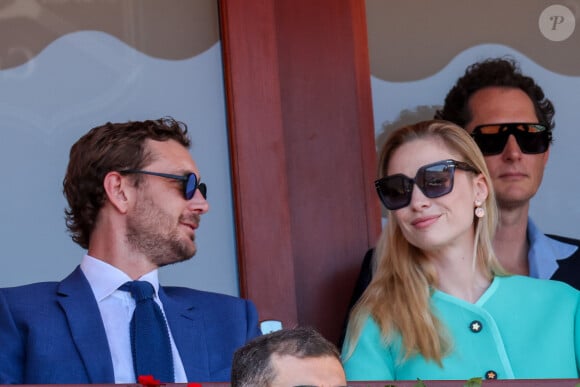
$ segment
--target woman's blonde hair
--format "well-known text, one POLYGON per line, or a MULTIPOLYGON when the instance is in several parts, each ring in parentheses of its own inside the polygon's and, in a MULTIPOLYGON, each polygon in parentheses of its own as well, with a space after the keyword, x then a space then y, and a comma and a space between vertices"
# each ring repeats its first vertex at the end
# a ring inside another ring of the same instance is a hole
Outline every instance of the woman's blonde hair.
MULTIPOLYGON (((370 284, 351 313, 346 340, 346 359, 352 354, 364 323, 370 315, 380 328, 384 341, 388 342, 394 338, 394 334, 400 335, 404 352, 402 356, 406 358, 419 352, 425 359, 431 359, 441 364, 441 360, 448 351, 451 344, 445 328, 430 308, 430 298, 433 286, 437 286, 437 277, 435 269, 420 249, 410 244, 405 238, 395 217, 388 216, 388 222, 380 237, 375 250, 376 271, 370 284)), ((462 161, 468 163, 482 174, 488 187, 488 196, 482 205, 486 215, 482 218, 474 217, 475 236, 474 251, 474 269, 480 270, 491 279, 495 273, 503 276, 504 272, 493 252, 492 242, 497 222, 497 209, 490 176, 484 158, 476 144, 465 130, 449 122, 440 120, 431 120, 400 128, 389 135, 381 151, 379 165, 379 177, 385 176, 393 152, 403 144, 419 139, 432 139, 443 144, 451 151, 458 154, 462 161)))

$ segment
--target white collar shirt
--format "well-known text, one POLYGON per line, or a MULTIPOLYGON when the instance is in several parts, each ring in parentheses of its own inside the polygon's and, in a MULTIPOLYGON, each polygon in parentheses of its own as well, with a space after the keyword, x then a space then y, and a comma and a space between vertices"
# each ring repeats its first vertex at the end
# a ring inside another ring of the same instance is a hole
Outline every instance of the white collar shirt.
MULTIPOLYGON (((115 267, 99 259, 85 255, 80 264, 81 269, 88 281, 97 302, 106 334, 112 360, 115 379, 115 383, 135 383, 136 381, 131 350, 129 325, 135 308, 135 302, 129 292, 118 290, 121 285, 132 280, 127 274, 115 267)), ((172 350, 174 365, 175 383, 186 383, 187 379, 181 358, 178 352, 169 327, 168 327, 172 350)), ((166 315, 158 295, 159 286, 158 271, 154 270, 142 276, 139 280, 150 282, 155 290, 154 300, 166 315)))

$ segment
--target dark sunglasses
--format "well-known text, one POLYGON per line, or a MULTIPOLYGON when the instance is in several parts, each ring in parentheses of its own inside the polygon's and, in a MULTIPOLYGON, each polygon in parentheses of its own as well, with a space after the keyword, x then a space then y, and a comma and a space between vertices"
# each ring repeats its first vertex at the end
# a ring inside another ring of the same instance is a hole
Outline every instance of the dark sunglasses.
POLYGON ((545 125, 537 123, 501 123, 497 124, 488 124, 476 126, 471 134, 477 144, 484 155, 496 155, 502 153, 510 134, 514 136, 521 151, 526 154, 538 154, 546 152, 552 139, 552 132, 545 125))
POLYGON ((384 177, 375 181, 375 186, 380 199, 387 209, 392 210, 396 210, 405 207, 411 202, 413 188, 416 184, 426 197, 431 198, 435 198, 443 196, 451 192, 454 184, 454 173, 456 168, 476 173, 480 173, 477 169, 467 163, 449 159, 426 165, 418 169, 415 178, 410 178, 402 174, 397 174, 384 177))
POLYGON ((198 182, 197 176, 193 173, 188 174, 184 176, 162 173, 153 172, 141 170, 135 170, 130 169, 126 170, 119 171, 119 173, 124 174, 143 174, 178 180, 183 181, 183 193, 186 200, 191 200, 195 194, 195 193, 198 188, 205 200, 207 198, 207 187, 205 183, 198 182))

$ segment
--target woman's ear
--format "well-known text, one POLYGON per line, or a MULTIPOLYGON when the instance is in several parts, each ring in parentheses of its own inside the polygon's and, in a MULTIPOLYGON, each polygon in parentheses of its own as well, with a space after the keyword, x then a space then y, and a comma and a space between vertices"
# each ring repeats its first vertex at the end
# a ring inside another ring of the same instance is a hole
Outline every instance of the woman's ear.
POLYGON ((133 188, 128 179, 117 171, 110 171, 104 178, 103 184, 107 200, 115 209, 123 214, 127 212, 132 191, 133 188))
POLYGON ((480 173, 474 180, 475 198, 476 200, 482 202, 480 203, 484 203, 487 198, 489 194, 489 190, 488 183, 485 178, 483 174, 480 173))

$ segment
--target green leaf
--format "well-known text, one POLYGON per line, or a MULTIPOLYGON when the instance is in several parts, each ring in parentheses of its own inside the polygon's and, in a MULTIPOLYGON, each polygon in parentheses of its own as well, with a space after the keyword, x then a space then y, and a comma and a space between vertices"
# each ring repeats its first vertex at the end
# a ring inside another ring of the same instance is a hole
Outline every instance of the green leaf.
POLYGON ((414 387, 426 387, 426 386, 418 377, 416 384, 415 382, 414 387))
POLYGON ((468 380, 467 381, 464 385, 464 387, 477 387, 482 386, 482 378, 480 377, 475 377, 477 378, 472 378, 468 380))

